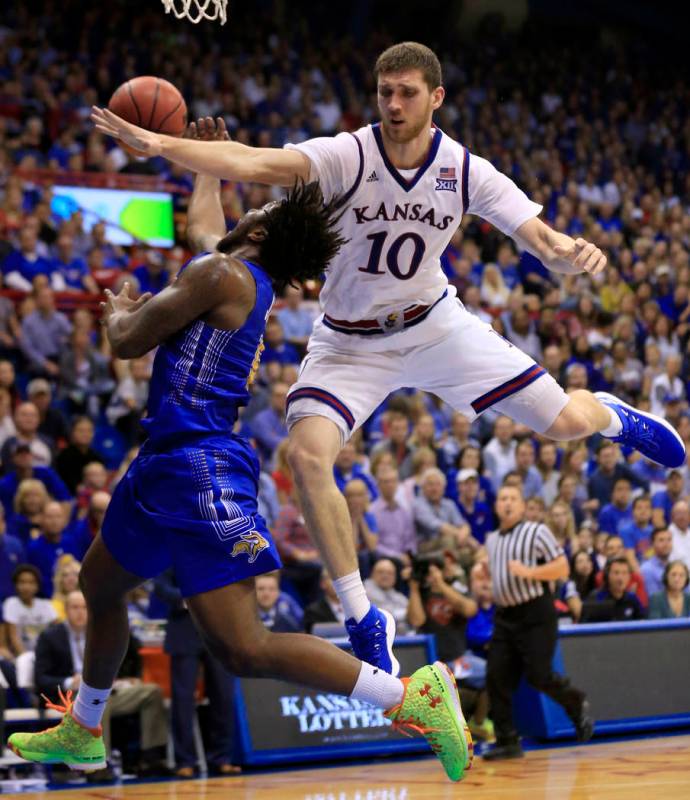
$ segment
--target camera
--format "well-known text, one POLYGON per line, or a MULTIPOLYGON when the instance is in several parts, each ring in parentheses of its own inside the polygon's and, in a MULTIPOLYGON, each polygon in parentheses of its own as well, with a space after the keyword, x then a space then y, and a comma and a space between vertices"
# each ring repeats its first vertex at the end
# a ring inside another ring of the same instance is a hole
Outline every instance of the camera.
POLYGON ((444 555, 441 551, 422 554, 410 554, 411 562, 412 566, 411 579, 419 582, 420 584, 424 582, 428 574, 430 566, 434 565, 443 570, 445 563, 444 555))

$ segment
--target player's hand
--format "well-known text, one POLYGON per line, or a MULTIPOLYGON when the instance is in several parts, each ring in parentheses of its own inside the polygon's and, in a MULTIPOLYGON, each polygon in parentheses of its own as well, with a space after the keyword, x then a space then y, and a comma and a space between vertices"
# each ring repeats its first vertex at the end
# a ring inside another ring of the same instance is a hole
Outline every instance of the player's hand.
POLYGON ((219 116, 214 120, 211 116, 199 118, 196 122, 191 122, 188 127, 186 134, 187 138, 205 141, 229 141, 230 137, 223 118, 219 116))
POLYGON ((577 269, 584 271, 592 275, 596 275, 603 271, 607 263, 607 258, 598 247, 582 238, 578 238, 573 241, 572 246, 566 247, 559 245, 554 245, 554 251, 561 259, 577 269))
POLYGON ((159 134, 147 130, 127 122, 106 108, 92 107, 90 118, 99 132, 118 139, 148 157, 152 157, 160 155, 162 151, 162 147, 159 134))
POLYGON ((152 296, 151 292, 147 292, 143 294, 136 300, 130 296, 130 286, 129 282, 125 282, 120 292, 116 295, 106 288, 105 293, 106 300, 100 304, 103 313, 102 318, 102 323, 106 324, 115 313, 122 312, 131 312, 135 311, 146 303, 152 296))
POLYGON ((509 560, 508 565, 510 574, 516 577, 523 578, 532 578, 532 568, 524 564, 518 560, 509 560))

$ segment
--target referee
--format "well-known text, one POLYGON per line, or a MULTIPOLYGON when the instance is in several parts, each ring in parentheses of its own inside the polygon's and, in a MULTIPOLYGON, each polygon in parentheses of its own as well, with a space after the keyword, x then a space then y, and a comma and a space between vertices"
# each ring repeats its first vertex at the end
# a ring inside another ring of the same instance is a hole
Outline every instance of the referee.
POLYGON ((543 582, 566 578, 568 574, 568 562, 562 550, 547 527, 540 523, 524 521, 525 504, 521 489, 515 486, 503 486, 499 491, 496 502, 496 512, 500 525, 486 540, 496 610, 494 631, 488 654, 487 677, 491 718, 495 727, 496 745, 483 756, 491 760, 522 757, 523 752, 513 720, 512 695, 523 673, 530 684, 562 705, 575 725, 578 740, 585 741, 592 737, 593 723, 588 714, 589 705, 583 692, 570 686, 568 679, 552 671, 552 663, 557 637, 557 618, 551 595, 543 582))

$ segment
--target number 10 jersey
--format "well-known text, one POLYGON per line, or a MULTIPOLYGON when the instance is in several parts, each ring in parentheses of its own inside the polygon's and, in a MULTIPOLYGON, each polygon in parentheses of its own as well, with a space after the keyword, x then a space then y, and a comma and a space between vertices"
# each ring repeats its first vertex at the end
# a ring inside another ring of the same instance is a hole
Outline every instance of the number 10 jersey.
POLYGON ((331 320, 352 322, 393 317, 409 306, 434 304, 447 288, 447 279, 440 266, 440 258, 465 213, 477 214, 510 236, 523 224, 540 213, 541 206, 533 202, 507 177, 496 170, 487 160, 470 154, 468 150, 435 127, 429 131, 429 149, 424 163, 417 169, 398 170, 386 155, 380 124, 373 124, 354 132, 309 140, 296 145, 285 145, 306 154, 311 163, 310 180, 319 180, 326 200, 339 195, 344 212, 339 226, 347 241, 330 265, 320 299, 322 310, 331 320))

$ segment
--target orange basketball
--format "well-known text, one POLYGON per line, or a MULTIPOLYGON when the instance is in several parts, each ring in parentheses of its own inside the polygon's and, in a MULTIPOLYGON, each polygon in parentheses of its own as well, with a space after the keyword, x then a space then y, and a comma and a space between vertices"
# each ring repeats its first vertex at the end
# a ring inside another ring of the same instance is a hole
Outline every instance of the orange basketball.
MULTIPOLYGON (((109 110, 129 122, 154 132, 180 137, 184 132, 187 124, 187 107, 183 97, 176 87, 167 80, 153 76, 139 76, 120 85, 113 94, 108 104, 109 110)), ((121 143, 124 148, 136 155, 141 155, 137 151, 121 143)))

